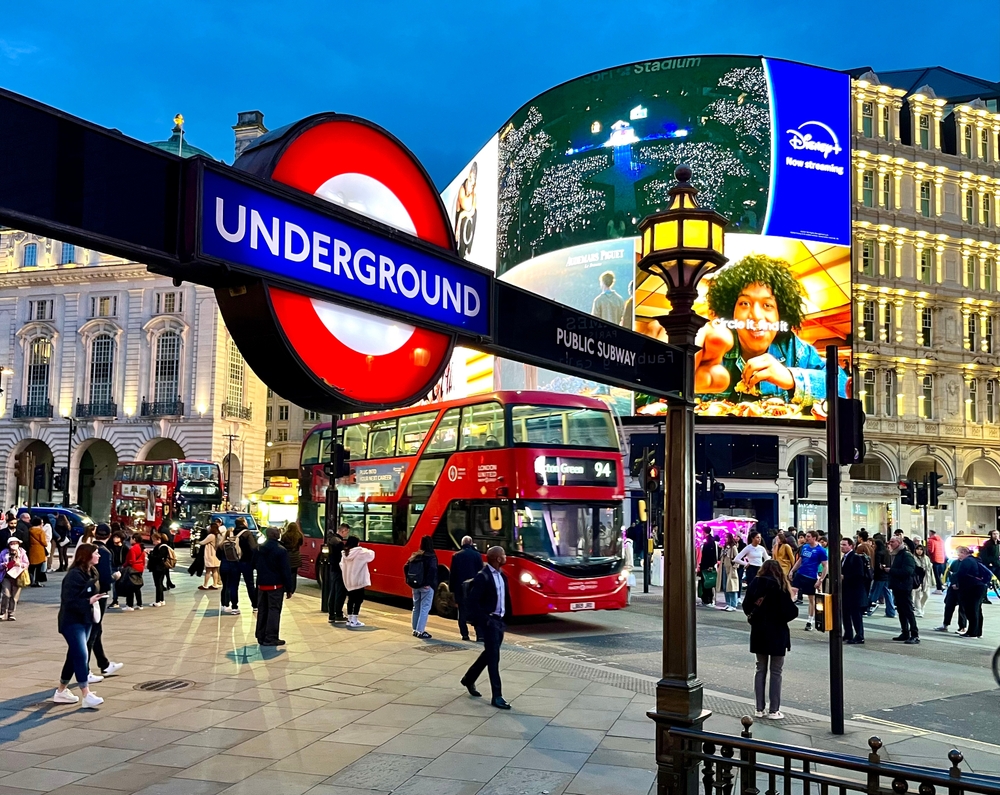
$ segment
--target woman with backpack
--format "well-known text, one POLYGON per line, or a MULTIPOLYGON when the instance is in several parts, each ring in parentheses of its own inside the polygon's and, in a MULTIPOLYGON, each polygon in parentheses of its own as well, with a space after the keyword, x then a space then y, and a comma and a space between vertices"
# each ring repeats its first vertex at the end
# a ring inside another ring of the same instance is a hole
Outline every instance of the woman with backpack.
POLYGON ((222 580, 221 603, 221 614, 240 615, 238 604, 239 600, 239 588, 241 580, 240 547, 237 535, 238 527, 227 531, 218 548, 219 572, 222 580))
POLYGON ((423 536, 420 543, 420 549, 413 554, 404 566, 404 573, 407 584, 411 587, 413 600, 412 623, 413 636, 423 639, 428 639, 432 637, 426 630, 426 625, 435 592, 438 564, 431 536, 423 536))
POLYGON ((137 533, 132 536, 132 543, 125 556, 124 570, 122 580, 128 579, 126 595, 126 605, 122 611, 143 610, 142 600, 143 574, 145 570, 145 553, 143 547, 141 535, 137 533))
POLYGON ((777 561, 771 559, 764 562, 753 580, 749 583, 742 607, 750 625, 750 650, 756 657, 756 669, 754 683, 756 703, 756 718, 780 719, 784 717, 780 709, 782 674, 785 655, 791 648, 788 624, 798 618, 799 611, 792 599, 787 577, 777 561), (765 713, 765 687, 769 669, 771 678, 769 690, 770 709, 765 713))
POLYGON ((153 547, 148 556, 148 566, 154 582, 155 594, 153 607, 162 607, 165 603, 165 593, 166 579, 170 566, 172 549, 165 543, 162 535, 155 531, 151 536, 153 547))
POLYGON ((342 556, 340 564, 344 585, 347 590, 347 627, 362 627, 366 625, 359 621, 359 611, 365 597, 365 588, 371 585, 370 575, 368 566, 375 558, 374 550, 361 547, 359 537, 352 535, 345 541, 345 550, 342 556))
POLYGON ((301 548, 304 543, 304 537, 297 522, 292 521, 288 523, 281 535, 280 544, 287 550, 291 572, 291 586, 288 591, 289 595, 295 593, 297 582, 297 574, 301 564, 301 548))

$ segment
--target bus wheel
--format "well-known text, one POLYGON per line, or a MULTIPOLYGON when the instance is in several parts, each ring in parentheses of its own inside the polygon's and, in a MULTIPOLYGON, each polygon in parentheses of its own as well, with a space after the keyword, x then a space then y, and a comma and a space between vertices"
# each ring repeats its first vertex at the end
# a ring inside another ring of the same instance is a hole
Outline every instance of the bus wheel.
POLYGON ((434 605, 435 612, 444 618, 453 619, 457 618, 457 606, 447 583, 440 583, 435 594, 434 605))

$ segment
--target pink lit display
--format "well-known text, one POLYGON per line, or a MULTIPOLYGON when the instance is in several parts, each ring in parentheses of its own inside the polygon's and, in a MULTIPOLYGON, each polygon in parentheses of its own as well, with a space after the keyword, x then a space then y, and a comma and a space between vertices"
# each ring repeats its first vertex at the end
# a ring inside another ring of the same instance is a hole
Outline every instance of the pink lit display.
POLYGON ((711 533, 719 544, 725 544, 727 535, 732 534, 745 543, 749 533, 757 523, 757 519, 745 517, 717 517, 711 520, 696 522, 694 530, 697 547, 699 550, 711 533))

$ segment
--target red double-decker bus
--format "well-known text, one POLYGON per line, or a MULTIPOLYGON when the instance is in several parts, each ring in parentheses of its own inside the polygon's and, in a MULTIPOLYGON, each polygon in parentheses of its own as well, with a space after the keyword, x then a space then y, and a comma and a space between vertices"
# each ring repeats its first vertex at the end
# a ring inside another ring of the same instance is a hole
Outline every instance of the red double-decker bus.
MULTIPOLYGON (((425 535, 432 536, 439 560, 439 581, 435 605, 439 612, 449 613, 448 575, 452 554, 459 549, 463 536, 470 535, 481 552, 496 544, 505 548, 514 615, 624 608, 627 596, 621 546, 624 482, 617 432, 608 407, 598 400, 561 394, 522 391, 496 393, 342 420, 338 426, 338 440, 350 451, 351 475, 338 481, 339 517, 377 556, 370 567, 373 591, 403 596, 412 594, 403 576, 403 566, 425 535)), ((302 574, 313 577, 326 526, 325 494, 328 483, 322 464, 330 460, 331 425, 316 426, 305 439, 301 453, 299 519, 305 539, 302 574)))
POLYGON ((212 461, 170 459, 158 461, 122 461, 117 465, 113 485, 111 520, 121 522, 124 526, 145 534, 159 526, 166 512, 172 520, 171 525, 177 543, 188 540, 195 517, 200 511, 217 509, 223 499, 223 483, 220 466, 212 461))

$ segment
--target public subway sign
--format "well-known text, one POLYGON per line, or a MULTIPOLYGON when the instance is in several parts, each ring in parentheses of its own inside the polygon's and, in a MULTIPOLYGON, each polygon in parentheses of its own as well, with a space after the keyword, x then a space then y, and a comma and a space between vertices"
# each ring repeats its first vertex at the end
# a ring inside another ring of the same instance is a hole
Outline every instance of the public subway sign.
POLYGON ((324 201, 321 209, 309 206, 310 199, 297 201, 260 188, 203 164, 199 178, 198 262, 215 262, 292 287, 300 287, 332 298, 395 311, 414 320, 468 335, 491 336, 491 277, 486 271, 446 255, 414 246, 414 239, 400 240, 403 234, 389 230, 374 231, 335 214, 339 208, 324 201))

